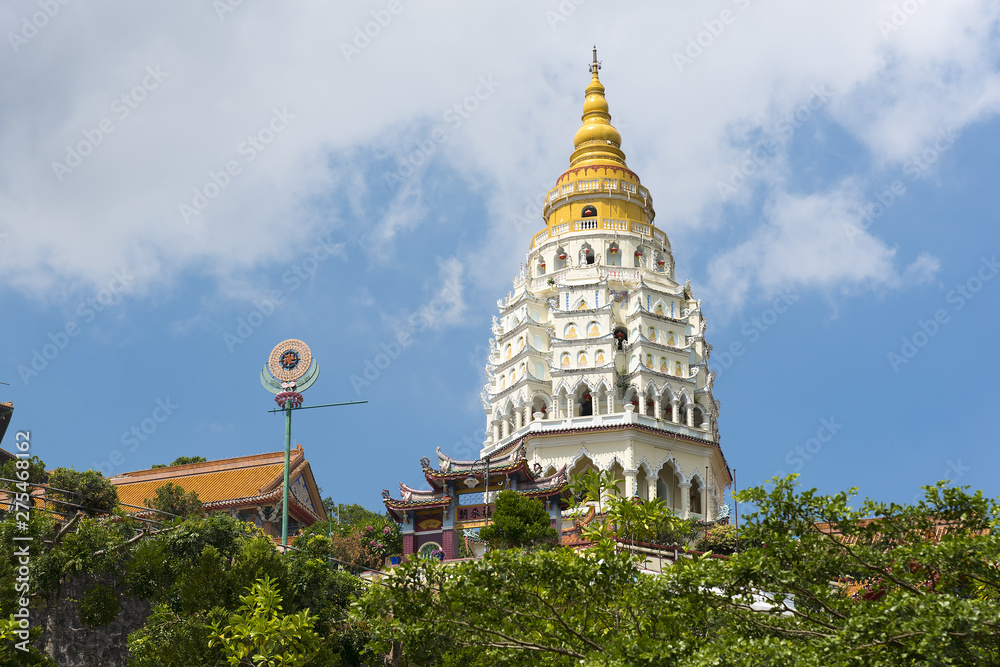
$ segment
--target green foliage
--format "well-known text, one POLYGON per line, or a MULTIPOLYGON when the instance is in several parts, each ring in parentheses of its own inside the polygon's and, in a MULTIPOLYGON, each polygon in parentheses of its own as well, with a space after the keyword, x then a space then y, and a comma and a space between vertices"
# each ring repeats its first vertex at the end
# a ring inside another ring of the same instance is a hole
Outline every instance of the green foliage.
POLYGON ((216 622, 211 627, 210 647, 219 646, 230 665, 253 667, 302 667, 320 650, 320 638, 313 629, 314 617, 306 610, 291 614, 282 614, 282 599, 272 579, 265 577, 252 585, 247 595, 241 596, 241 607, 229 617, 226 623, 216 622))
POLYGON ((620 491, 617 485, 623 480, 615 476, 614 472, 610 470, 601 471, 589 469, 583 473, 574 477, 571 482, 571 490, 579 499, 577 506, 590 504, 594 505, 598 513, 604 513, 604 505, 608 500, 617 496, 620 491))
MULTIPOLYGON (((900 665, 1000 665, 1000 504, 977 493, 940 485, 925 488, 925 499, 909 506, 868 501, 852 508, 850 492, 825 497, 814 490, 798 492, 793 477, 741 493, 738 499, 759 508, 742 526, 739 551, 729 558, 683 557, 657 577, 639 575, 634 561, 620 551, 595 549, 579 553, 564 549, 526 554, 511 550, 490 552, 484 559, 446 567, 436 561, 411 560, 359 600, 353 613, 376 627, 369 650, 381 655, 401 640, 410 665, 459 664, 466 656, 485 664, 522 665, 682 665, 741 667, 784 664, 812 667, 894 667, 900 665)), ((733 534, 727 528, 707 537, 725 545, 733 534)), ((609 529, 619 530, 632 519, 618 517, 609 529)), ((609 517, 626 508, 611 502, 609 517)))
POLYGON ((172 483, 168 483, 156 488, 154 499, 145 499, 144 504, 148 507, 163 512, 168 516, 188 516, 200 513, 202 509, 202 503, 195 491, 185 492, 183 488, 172 483))
POLYGON ((217 647, 210 647, 211 625, 228 617, 229 612, 221 608, 213 608, 203 615, 183 615, 161 603, 154 606, 145 626, 129 635, 128 644, 130 655, 129 667, 216 667, 225 664, 223 655, 217 647))
POLYGON ((78 506, 66 505, 60 508, 62 511, 71 512, 79 509, 91 515, 111 513, 118 504, 117 489, 97 471, 89 470, 81 472, 73 469, 60 467, 55 469, 50 476, 48 483, 57 490, 50 491, 53 497, 78 506))
POLYGON ((46 655, 33 646, 32 643, 37 641, 41 634, 41 628, 36 627, 29 630, 29 637, 26 641, 19 633, 23 631, 16 619, 10 616, 6 618, 0 617, 0 665, 7 667, 57 667, 55 663, 46 655))
POLYGON ((692 652, 706 621, 705 607, 682 597, 678 599, 664 580, 636 576, 635 563, 627 554, 613 553, 607 555, 563 549, 525 553, 511 550, 489 552, 483 559, 446 566, 433 560, 409 560, 359 601, 355 614, 383 620, 370 649, 375 653, 386 653, 394 640, 401 640, 410 665, 459 664, 457 656, 477 656, 471 649, 479 649, 479 659, 471 664, 536 665, 623 664, 680 664, 692 652))
POLYGON ((620 478, 615 477, 612 471, 601 471, 590 470, 573 478, 571 487, 579 498, 576 506, 582 508, 592 504, 599 514, 583 529, 582 536, 596 543, 604 553, 615 548, 615 540, 630 542, 649 542, 666 545, 686 543, 695 534, 692 522, 680 519, 668 508, 662 499, 643 500, 638 498, 618 498, 620 478))
POLYGON ((325 560, 331 549, 330 539, 321 535, 295 541, 298 548, 283 557, 274 547, 274 542, 252 525, 222 515, 175 521, 167 531, 136 546, 125 576, 132 593, 149 597, 158 603, 146 626, 129 636, 130 649, 140 667, 225 664, 221 644, 208 648, 212 624, 226 626, 234 613, 240 613, 241 595, 265 578, 282 599, 290 615, 309 609, 314 621, 313 631, 323 639, 323 648, 307 663, 312 666, 340 664, 338 655, 358 656, 366 639, 358 623, 348 621, 345 609, 361 583, 347 572, 338 571, 325 560))
POLYGON ((117 617, 121 610, 117 595, 112 587, 99 582, 85 592, 78 604, 78 614, 81 622, 90 627, 99 627, 109 624, 117 617))
POLYGON ((496 498, 494 514, 491 523, 480 529, 479 536, 492 549, 529 548, 545 545, 555 545, 558 541, 559 537, 555 529, 551 527, 551 518, 540 501, 524 496, 512 490, 503 490, 496 498))
MULTIPOLYGON (((20 485, 31 485, 48 482, 48 475, 45 470, 45 464, 39 457, 34 455, 29 458, 23 459, 12 459, 5 462, 0 468, 0 485, 0 489, 10 489, 16 491, 20 491, 26 487, 20 485), (5 480, 16 480, 14 481, 3 481, 5 480)), ((32 499, 33 504, 37 501, 32 499)))
POLYGON ((176 466, 194 463, 207 462, 206 458, 202 456, 179 456, 171 464, 152 464, 151 469, 164 468, 170 466, 176 466))
POLYGON ((713 553, 727 555, 735 552, 737 545, 737 532, 735 526, 728 524, 718 524, 710 527, 697 543, 695 548, 701 551, 710 551, 713 553))
POLYGON ((181 456, 176 458, 173 462, 168 465, 174 466, 197 463, 208 461, 204 456, 181 456))
POLYGON ((381 567, 386 556, 402 554, 402 537, 399 525, 386 514, 378 514, 358 505, 333 505, 331 501, 332 512, 328 510, 330 520, 326 522, 318 522, 306 528, 295 540, 294 545, 308 543, 311 538, 318 535, 326 536, 332 542, 332 550, 327 555, 345 563, 360 568, 376 569, 381 567), (338 522, 336 518, 339 513, 342 521, 338 522))

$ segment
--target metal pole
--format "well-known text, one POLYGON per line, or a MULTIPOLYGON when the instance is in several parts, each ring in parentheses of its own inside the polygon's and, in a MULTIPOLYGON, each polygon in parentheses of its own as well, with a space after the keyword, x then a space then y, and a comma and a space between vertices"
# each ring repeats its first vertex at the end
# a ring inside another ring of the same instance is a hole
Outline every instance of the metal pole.
POLYGON ((739 553, 739 535, 738 528, 739 530, 738 515, 738 502, 735 498, 736 488, 736 468, 733 468, 732 475, 733 490, 731 492, 731 496, 733 496, 734 508, 734 513, 736 536, 736 552, 739 553))
POLYGON ((289 480, 291 429, 292 407, 290 399, 285 404, 286 421, 285 436, 284 465, 283 511, 282 526, 282 546, 287 548, 288 516, 289 494, 289 480))

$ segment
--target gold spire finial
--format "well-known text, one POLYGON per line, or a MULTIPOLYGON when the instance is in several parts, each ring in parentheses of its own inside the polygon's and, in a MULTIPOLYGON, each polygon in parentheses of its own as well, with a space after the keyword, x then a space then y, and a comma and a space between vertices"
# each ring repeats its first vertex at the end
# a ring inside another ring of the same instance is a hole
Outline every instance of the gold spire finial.
POLYGON ((600 62, 597 57, 597 48, 594 44, 592 62, 589 68, 593 78, 585 92, 586 96, 582 116, 583 124, 574 137, 574 152, 570 158, 571 167, 584 160, 612 161, 625 165, 625 156, 621 149, 621 135, 610 123, 611 117, 605 95, 605 89, 599 79, 600 62))

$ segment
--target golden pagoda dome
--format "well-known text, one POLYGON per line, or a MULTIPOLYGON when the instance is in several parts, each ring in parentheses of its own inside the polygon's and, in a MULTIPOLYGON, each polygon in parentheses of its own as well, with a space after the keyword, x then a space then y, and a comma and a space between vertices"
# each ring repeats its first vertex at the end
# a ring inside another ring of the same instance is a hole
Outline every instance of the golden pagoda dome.
POLYGON ((621 134, 610 122, 611 118, 607 101, 605 97, 605 89, 599 79, 600 64, 597 59, 596 45, 593 51, 593 62, 591 66, 592 80, 587 88, 582 117, 583 124, 574 136, 574 151, 570 159, 570 166, 574 167, 580 164, 598 161, 605 162, 609 161, 625 165, 625 155, 621 149, 621 134))

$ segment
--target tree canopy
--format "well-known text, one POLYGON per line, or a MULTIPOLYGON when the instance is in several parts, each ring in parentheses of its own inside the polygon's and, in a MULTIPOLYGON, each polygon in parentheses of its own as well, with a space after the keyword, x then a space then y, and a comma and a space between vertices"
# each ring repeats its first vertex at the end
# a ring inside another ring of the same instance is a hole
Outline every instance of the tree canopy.
POLYGON ((81 471, 61 467, 55 469, 49 477, 48 484, 53 487, 51 492, 54 499, 64 501, 61 511, 71 513, 77 508, 92 516, 109 513, 118 505, 118 496, 116 487, 103 477, 101 473, 93 470, 81 471))
POLYGON ((522 495, 513 490, 504 490, 499 493, 495 502, 495 508, 491 523, 480 529, 479 536, 491 548, 530 548, 543 545, 555 545, 560 537, 551 525, 551 518, 540 501, 522 495))
POLYGON ((413 664, 593 665, 750 665, 861 666, 1000 664, 1000 539, 996 533, 999 505, 981 494, 940 485, 925 488, 924 500, 909 506, 866 501, 852 509, 853 491, 829 496, 796 489, 793 477, 740 493, 739 500, 754 502, 758 510, 741 527, 749 547, 727 558, 683 556, 659 576, 639 575, 636 560, 621 546, 578 552, 564 549, 527 554, 504 550, 450 567, 431 560, 409 560, 362 600, 355 614, 379 621, 377 647, 384 652, 392 641, 401 641, 413 664))
POLYGON ((203 507, 196 491, 185 492, 182 487, 169 482, 156 489, 154 498, 143 500, 146 506, 166 514, 168 518, 175 516, 183 517, 199 513, 203 507))

